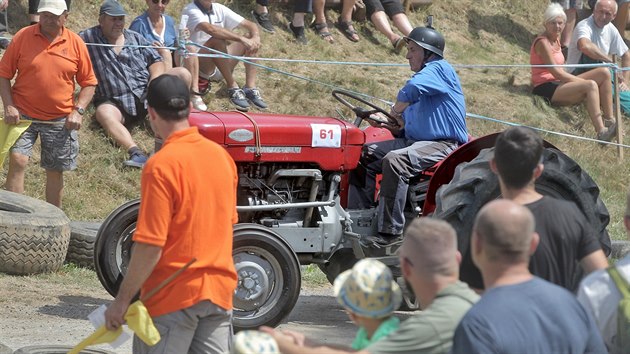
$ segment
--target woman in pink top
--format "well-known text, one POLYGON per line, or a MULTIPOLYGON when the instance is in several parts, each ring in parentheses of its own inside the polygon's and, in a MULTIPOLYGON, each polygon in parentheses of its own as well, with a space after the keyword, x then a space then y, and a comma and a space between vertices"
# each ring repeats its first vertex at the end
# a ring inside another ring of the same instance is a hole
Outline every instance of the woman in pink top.
MULTIPOLYGON (((597 138, 601 140, 610 141, 616 133, 616 125, 613 118, 611 73, 607 68, 601 67, 592 69, 577 76, 570 74, 561 67, 532 67, 532 78, 533 94, 544 97, 551 104, 560 106, 578 104, 584 102, 593 125, 597 133, 597 138), (604 114, 602 118, 602 109, 604 114)), ((544 15, 545 20, 544 25, 545 31, 534 40, 530 52, 530 65, 545 65, 564 64, 565 60, 561 50, 560 38, 566 23, 566 15, 560 5, 552 2, 547 8, 544 15)))

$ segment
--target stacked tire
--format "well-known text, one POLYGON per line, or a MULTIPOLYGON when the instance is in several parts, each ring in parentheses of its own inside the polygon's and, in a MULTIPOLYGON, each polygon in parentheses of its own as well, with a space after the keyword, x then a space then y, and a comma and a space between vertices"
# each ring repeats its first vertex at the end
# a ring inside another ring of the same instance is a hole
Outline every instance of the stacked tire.
POLYGON ((15 275, 24 275, 53 272, 59 269, 65 260, 70 238, 70 221, 62 210, 44 201, 8 191, 0 190, 0 272, 15 275))

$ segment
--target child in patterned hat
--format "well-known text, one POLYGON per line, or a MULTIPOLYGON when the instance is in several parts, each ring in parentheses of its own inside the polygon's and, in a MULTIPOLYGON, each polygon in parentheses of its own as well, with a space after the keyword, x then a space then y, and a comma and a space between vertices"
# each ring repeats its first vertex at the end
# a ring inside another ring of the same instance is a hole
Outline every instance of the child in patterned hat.
POLYGON ((359 328, 358 332, 352 344, 352 349, 361 350, 399 328, 399 320, 391 314, 401 305, 402 297, 401 289, 395 281, 389 268, 381 262, 373 259, 363 259, 356 263, 353 268, 340 274, 334 281, 334 291, 338 301, 346 310, 350 318, 359 328))

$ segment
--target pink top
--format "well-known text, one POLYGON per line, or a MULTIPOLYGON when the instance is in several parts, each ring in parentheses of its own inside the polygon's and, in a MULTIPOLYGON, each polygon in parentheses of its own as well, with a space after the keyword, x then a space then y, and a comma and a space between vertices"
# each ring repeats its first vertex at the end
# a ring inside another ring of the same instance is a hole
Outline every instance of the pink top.
MULTIPOLYGON (((554 81, 558 81, 549 70, 549 68, 531 68, 531 82, 533 87, 537 86, 544 83, 554 81)), ((541 65, 550 64, 544 62, 542 58, 536 53, 535 48, 536 43, 540 40, 545 40, 549 41, 547 37, 540 35, 534 41, 531 47, 530 52, 530 65, 541 65)), ((552 48, 552 56, 554 64, 560 65, 565 63, 565 60, 561 50, 559 40, 557 40, 557 50, 552 48)))

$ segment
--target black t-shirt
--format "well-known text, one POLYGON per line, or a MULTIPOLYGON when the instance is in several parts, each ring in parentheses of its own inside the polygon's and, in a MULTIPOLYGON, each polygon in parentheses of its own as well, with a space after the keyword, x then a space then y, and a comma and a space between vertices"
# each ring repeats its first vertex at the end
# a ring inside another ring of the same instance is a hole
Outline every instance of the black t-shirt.
MULTIPOLYGON (((539 201, 524 205, 533 213, 536 225, 535 229, 539 236, 540 241, 535 253, 531 256, 529 270, 535 275, 572 291, 576 291, 582 273, 578 262, 584 257, 601 248, 595 232, 588 223, 584 215, 574 203, 549 197, 544 195, 539 201)), ((470 248, 464 252, 460 270, 460 278, 474 288, 483 289, 483 282, 479 270, 472 262, 470 248)))
POLYGON ((579 261, 593 252, 600 250, 601 246, 594 231, 582 213, 574 203, 545 196, 538 201, 525 205, 533 213, 536 225, 535 229, 540 238, 539 245, 530 260, 529 268, 532 273, 551 282, 573 291, 577 288, 579 279, 576 279, 575 274, 580 270, 579 261))

